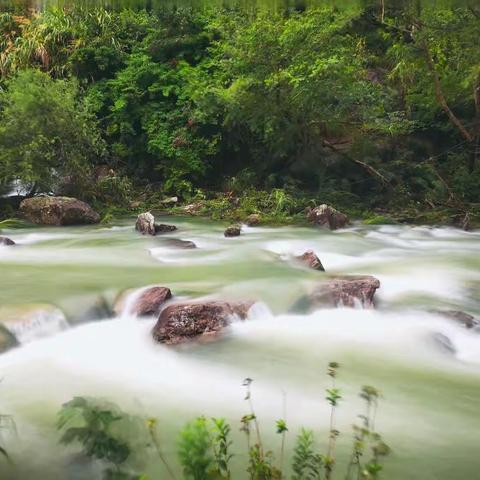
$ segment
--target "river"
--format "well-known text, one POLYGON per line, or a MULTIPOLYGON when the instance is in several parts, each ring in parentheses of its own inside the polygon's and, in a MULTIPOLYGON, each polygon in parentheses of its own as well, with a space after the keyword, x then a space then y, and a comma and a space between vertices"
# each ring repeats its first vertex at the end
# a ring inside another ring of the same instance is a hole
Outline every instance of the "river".
MULTIPOLYGON (((351 426, 362 407, 358 392, 363 384, 373 385, 383 392, 377 426, 394 453, 386 462, 386 479, 461 480, 479 478, 478 440, 480 436, 480 332, 431 312, 436 309, 465 310, 480 319, 480 232, 466 232, 449 228, 356 225, 334 232, 305 227, 245 227, 239 238, 223 238, 223 224, 188 218, 167 217, 159 220, 178 225, 176 233, 144 238, 133 230, 134 219, 126 219, 110 226, 17 229, 2 232, 16 241, 16 247, 0 247, 0 304, 51 303, 61 308, 71 320, 102 296, 110 302, 124 289, 156 284, 170 287, 176 298, 251 298, 258 301, 245 322, 234 323, 219 340, 172 347, 156 344, 149 335, 155 319, 136 319, 125 313, 113 319, 98 319, 35 338, 0 356, 0 413, 13 415, 19 435, 2 437, 15 462, 13 469, 0 463, 1 479, 100 479, 97 466, 72 464, 72 450, 59 445, 54 421, 60 405, 77 395, 109 398, 131 414, 158 417, 162 442, 169 455, 173 455, 176 433, 186 421, 198 415, 227 417, 237 433, 240 417, 247 412, 241 380, 253 377, 253 397, 262 428, 276 449, 280 440, 274 436, 274 420, 284 415, 284 402, 289 430, 288 447, 302 424, 316 430, 320 445, 327 443, 328 407, 324 398, 328 382, 325 372, 329 360, 341 363, 338 382, 343 397, 338 410, 340 459, 345 459, 352 442, 351 426), (289 255, 314 249, 329 274, 371 274, 381 280, 376 309, 319 309, 308 315, 289 313, 293 304, 325 275, 289 262, 289 255), (168 241, 171 237, 194 241, 198 249, 177 249, 168 241)), ((155 478, 164 478, 158 472, 159 466, 153 459, 143 468, 155 478)), ((242 460, 241 443, 236 443, 238 463, 242 460)))

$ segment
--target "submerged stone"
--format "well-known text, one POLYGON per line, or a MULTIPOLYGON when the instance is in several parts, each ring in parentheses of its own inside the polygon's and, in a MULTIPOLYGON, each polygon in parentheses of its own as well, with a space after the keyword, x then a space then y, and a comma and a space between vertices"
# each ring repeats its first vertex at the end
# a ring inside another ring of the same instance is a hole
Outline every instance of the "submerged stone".
POLYGON ((68 328, 68 324, 64 314, 57 306, 46 304, 26 304, 24 305, 9 305, 0 307, 0 322, 17 340, 21 344, 40 338, 52 335, 68 328))

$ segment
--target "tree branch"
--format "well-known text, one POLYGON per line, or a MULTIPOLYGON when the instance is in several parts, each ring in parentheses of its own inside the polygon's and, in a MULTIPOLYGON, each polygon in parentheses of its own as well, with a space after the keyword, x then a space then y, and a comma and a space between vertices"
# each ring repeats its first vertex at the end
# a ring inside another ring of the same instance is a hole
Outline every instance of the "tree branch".
POLYGON ((323 145, 338 154, 352 162, 356 164, 365 170, 373 177, 379 179, 383 186, 390 186, 390 183, 387 178, 383 175, 377 170, 370 165, 359 160, 355 159, 351 157, 347 154, 343 152, 330 142, 326 140, 323 140, 323 145))

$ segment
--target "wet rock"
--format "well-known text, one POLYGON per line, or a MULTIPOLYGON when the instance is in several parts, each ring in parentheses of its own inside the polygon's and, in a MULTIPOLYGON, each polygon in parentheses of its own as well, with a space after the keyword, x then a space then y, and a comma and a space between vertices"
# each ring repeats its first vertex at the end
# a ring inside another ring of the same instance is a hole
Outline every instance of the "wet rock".
POLYGON ((144 290, 135 301, 131 308, 131 314, 138 316, 158 315, 163 304, 172 297, 171 289, 164 287, 156 286, 144 290))
POLYGON ((135 226, 135 229, 143 235, 156 235, 155 224, 155 220, 153 215, 149 212, 145 212, 138 215, 135 226))
POLYGON ((14 335, 10 332, 7 328, 0 324, 0 353, 3 353, 18 345, 18 342, 14 335))
POLYGON ((261 217, 260 214, 252 214, 248 216, 245 221, 246 225, 251 226, 257 226, 259 225, 261 221, 261 217))
POLYGON ((155 234, 172 232, 173 231, 177 230, 177 227, 173 225, 163 224, 154 224, 154 226, 155 234))
POLYGON ((169 238, 164 240, 166 244, 172 247, 178 248, 181 249, 196 249, 197 245, 193 242, 191 241, 173 238, 169 238))
POLYGON ((204 206, 203 202, 195 202, 197 203, 190 204, 183 207, 182 209, 186 214, 193 215, 198 215, 202 210, 204 206))
POLYGON ((15 245, 15 242, 9 238, 8 237, 0 236, 0 246, 11 246, 15 245))
POLYGON ((291 310, 297 312, 307 312, 322 307, 347 307, 354 308, 356 307, 369 308, 374 308, 374 296, 376 291, 380 286, 379 280, 372 276, 343 276, 330 279, 323 282, 311 293, 303 297, 295 303, 291 310))
POLYGON ((434 310, 433 313, 436 313, 450 319, 454 320, 459 323, 470 329, 478 325, 479 322, 471 315, 467 313, 462 311, 452 310, 434 310))
POLYGON ((86 203, 75 198, 69 197, 58 197, 40 196, 38 197, 28 198, 22 201, 20 205, 20 210, 24 217, 33 223, 45 225, 71 225, 94 224, 100 222, 100 216, 86 203))
POLYGON ((241 227, 237 225, 234 225, 230 226, 225 230, 224 235, 226 237, 235 237, 240 236, 241 232, 241 227))
POLYGON ((163 304, 173 296, 169 288, 161 286, 154 286, 140 289, 129 289, 125 290, 118 295, 114 301, 113 311, 116 316, 120 316, 125 313, 138 316, 158 315, 163 304), (129 312, 125 312, 127 308, 129 312))
POLYGON ((320 226, 328 226, 330 230, 334 230, 345 227, 348 223, 348 217, 344 214, 340 212, 332 207, 325 204, 319 206, 312 209, 307 210, 307 220, 320 226))
POLYGON ((231 323, 232 319, 236 316, 243 320, 247 317, 248 311, 254 302, 236 302, 214 301, 205 301, 207 302, 187 303, 181 303, 168 306, 162 311, 158 320, 152 332, 153 338, 159 342, 169 344, 178 344, 201 336, 217 334, 225 327, 231 323))
POLYGON ((312 250, 308 250, 310 251, 307 251, 303 254, 299 256, 295 256, 295 259, 299 262, 312 269, 318 270, 321 271, 325 271, 325 270, 320 260, 316 254, 312 250))
POLYGON ((60 309, 53 305, 43 304, 28 304, 20 305, 4 306, 0 308, 0 323, 22 344, 30 341, 57 333, 69 327, 64 314, 60 309))

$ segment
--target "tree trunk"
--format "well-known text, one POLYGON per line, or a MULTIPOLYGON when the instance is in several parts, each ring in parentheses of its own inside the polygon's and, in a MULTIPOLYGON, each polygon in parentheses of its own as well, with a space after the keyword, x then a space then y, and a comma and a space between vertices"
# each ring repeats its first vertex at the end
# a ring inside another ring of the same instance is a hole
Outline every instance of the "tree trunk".
POLYGON ((434 63, 430 50, 426 41, 422 39, 421 46, 424 52, 426 61, 428 68, 432 75, 434 83, 436 99, 440 106, 448 116, 451 122, 460 132, 464 139, 470 143, 474 143, 474 138, 459 119, 450 108, 443 93, 439 76, 434 63))

